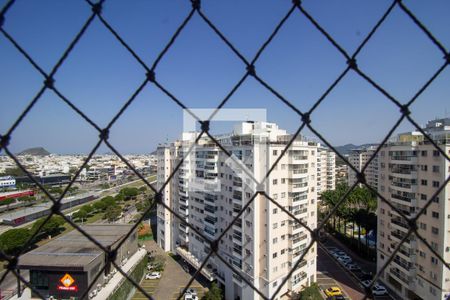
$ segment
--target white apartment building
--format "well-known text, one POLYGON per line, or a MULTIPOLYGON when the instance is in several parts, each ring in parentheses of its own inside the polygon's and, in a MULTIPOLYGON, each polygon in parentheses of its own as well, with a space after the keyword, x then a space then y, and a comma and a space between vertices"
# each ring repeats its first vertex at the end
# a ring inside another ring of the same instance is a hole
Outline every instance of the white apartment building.
MULTIPOLYGON (((257 187, 251 176, 260 181, 281 154, 291 136, 274 124, 262 122, 244 122, 236 126, 232 133, 216 137, 219 141, 247 170, 239 167, 208 138, 202 138, 164 190, 163 202, 211 241, 217 239, 258 190, 266 193, 313 229, 317 226, 317 168, 318 147, 316 143, 299 139, 294 142, 267 179, 264 186, 257 187)), ((264 295, 271 297, 311 242, 310 233, 262 195, 258 194, 250 205, 231 227, 218 244, 218 252, 264 295)), ((158 206, 157 242, 164 250, 178 253, 192 265, 198 267, 210 252, 209 243, 191 229, 185 226, 164 207, 158 206)), ((210 280, 217 279, 225 291, 226 300, 245 299, 260 299, 259 295, 217 257, 212 256, 201 273, 210 280)), ((191 145, 197 133, 183 133, 183 140, 158 147, 158 188, 162 186, 191 145)), ((316 281, 316 260, 317 246, 313 245, 275 299, 286 299, 291 291, 297 291, 316 281)))
POLYGON ((317 165, 317 195, 324 191, 329 190, 334 190, 336 185, 336 154, 331 150, 327 148, 322 147, 318 146, 317 165))
MULTIPOLYGON (((359 171, 362 171, 363 168, 373 155, 376 150, 376 146, 370 146, 365 148, 352 150, 348 158, 349 162, 359 171)), ((378 164, 379 166, 378 158, 377 154, 374 159, 370 163, 364 172, 366 181, 369 185, 375 189, 377 189, 378 185, 378 164)), ((351 186, 357 181, 356 173, 349 166, 347 175, 348 177, 348 185, 351 186)))
MULTIPOLYGON (((413 132, 401 134, 382 148, 380 152, 380 169, 379 192, 409 218, 414 218, 449 176, 450 166, 448 159, 450 152, 450 118, 430 121, 424 129, 446 154, 446 158, 419 132, 413 132)), ((392 261, 381 275, 381 280, 399 296, 404 299, 450 299, 450 270, 413 234, 402 245, 392 261)), ((448 184, 426 210, 425 214, 418 218, 418 232, 446 262, 450 262, 450 189, 448 184)), ((377 266, 378 270, 383 266, 408 230, 408 225, 400 215, 379 199, 378 204, 378 222, 377 245, 378 253, 377 266)))

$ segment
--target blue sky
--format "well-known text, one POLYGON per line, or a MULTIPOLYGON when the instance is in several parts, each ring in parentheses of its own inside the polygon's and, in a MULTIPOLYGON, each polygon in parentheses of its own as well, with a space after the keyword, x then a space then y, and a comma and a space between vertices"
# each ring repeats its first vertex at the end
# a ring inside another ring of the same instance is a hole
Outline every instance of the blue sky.
MULTIPOLYGON (((104 127, 144 79, 145 71, 96 18, 55 76, 55 86, 100 126, 104 127)), ((258 75, 303 111, 309 109, 346 66, 344 57, 319 33, 303 15, 296 10, 255 64, 258 75)), ((160 83, 190 108, 214 108, 245 73, 245 66, 196 14, 195 15, 157 67, 156 76, 160 83)), ((443 63, 442 54, 397 6, 357 58, 359 67, 403 103, 408 101, 443 63)), ((379 142, 400 116, 398 108, 356 74, 350 72, 312 115, 312 125, 334 145, 379 142)), ((18 0, 7 14, 4 27, 47 73, 51 69, 90 14, 90 7, 83 1, 28 1, 18 0)), ((127 1, 109 0, 104 4, 103 15, 147 64, 151 65, 190 10, 189 0, 159 1, 127 1)), ((42 146, 55 153, 86 153, 95 145, 98 133, 48 90, 13 134, 10 147, 13 152, 36 146, 42 146)), ((123 153, 147 153, 153 151, 159 143, 179 137, 182 131, 182 110, 152 84, 148 84, 111 130, 111 142, 123 153)), ((251 59, 290 7, 292 1, 237 1, 206 1, 202 1, 202 10, 247 59, 251 59)), ((304 7, 336 40, 347 52, 352 53, 388 7, 392 1, 306 1, 304 7)), ((0 132, 5 133, 41 87, 43 79, 13 47, 10 42, 0 35, 0 132)), ((267 108, 268 120, 293 133, 299 125, 299 117, 252 78, 248 78, 224 108, 267 108)), ((443 117, 450 112, 450 71, 448 67, 411 108, 414 118, 421 124, 436 117, 443 117)), ((450 49, 450 1, 407 1, 403 1, 446 47, 450 49)), ((412 124, 403 122, 399 131, 411 130, 412 124)), ((213 130, 218 131, 224 129, 212 124, 213 130)), ((314 136, 306 130, 305 135, 314 136)))

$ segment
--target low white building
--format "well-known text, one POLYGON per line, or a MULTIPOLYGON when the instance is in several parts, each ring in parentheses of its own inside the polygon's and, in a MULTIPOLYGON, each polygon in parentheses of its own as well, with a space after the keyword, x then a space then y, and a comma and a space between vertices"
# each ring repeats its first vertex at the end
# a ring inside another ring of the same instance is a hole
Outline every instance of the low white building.
POLYGON ((5 177, 0 177, 0 188, 15 187, 16 183, 16 181, 14 177, 10 176, 3 176, 5 177))

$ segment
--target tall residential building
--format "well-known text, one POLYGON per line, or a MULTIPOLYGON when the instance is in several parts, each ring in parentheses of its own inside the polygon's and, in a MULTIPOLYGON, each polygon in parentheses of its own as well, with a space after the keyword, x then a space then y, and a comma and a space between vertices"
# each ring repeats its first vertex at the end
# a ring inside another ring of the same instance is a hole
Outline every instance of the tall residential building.
MULTIPOLYGON (((198 133, 183 133, 183 140, 158 147, 158 187, 161 187, 182 157, 187 156, 180 168, 164 190, 163 201, 190 224, 210 240, 216 240, 232 222, 257 191, 263 191, 313 229, 317 226, 317 171, 316 167, 318 148, 317 144, 300 138, 295 140, 262 186, 257 186, 252 177, 260 181, 279 157, 291 137, 275 124, 260 122, 244 122, 236 126, 232 133, 215 137, 237 160, 232 160, 208 138, 201 138, 188 156, 187 151, 198 133)), ((307 253, 275 299, 286 299, 291 291, 298 291, 316 281, 316 244, 306 252, 306 248, 311 241, 309 232, 261 194, 259 193, 219 242, 218 253, 267 297, 271 297, 303 253, 307 253)), ((198 267, 206 257, 210 250, 208 242, 169 213, 163 206, 158 207, 157 242, 164 250, 180 254, 191 265, 198 267)), ((201 274, 211 280, 217 279, 225 291, 225 299, 260 299, 259 295, 217 257, 211 256, 201 274)))
POLYGON ((335 170, 336 157, 335 153, 331 150, 323 147, 318 147, 317 164, 317 193, 320 195, 321 192, 328 190, 334 190, 336 183, 336 168, 335 170))
MULTIPOLYGON (((370 146, 365 148, 352 150, 349 156, 349 161, 358 171, 362 171, 363 168, 373 155, 376 150, 376 146, 370 146)), ((377 189, 378 185, 378 156, 377 154, 370 163, 364 172, 366 181, 369 185, 375 189, 377 189)), ((349 166, 347 175, 348 177, 348 185, 351 186, 357 181, 356 174, 349 166)))
MULTIPOLYGON (((382 148, 380 152, 380 178, 378 191, 389 201, 409 218, 414 218, 449 176, 450 132, 450 118, 438 120, 430 121, 424 129, 447 155, 443 156, 420 132, 413 132, 401 134, 382 148)), ((381 280, 403 299, 448 299, 450 295, 450 271, 423 242, 414 235, 410 235, 394 258, 381 275, 381 280)), ((418 232, 447 263, 450 261, 450 188, 447 184, 418 220, 418 232)), ((377 246, 378 252, 377 269, 380 270, 409 229, 407 222, 395 211, 379 199, 378 204, 378 221, 377 246)))

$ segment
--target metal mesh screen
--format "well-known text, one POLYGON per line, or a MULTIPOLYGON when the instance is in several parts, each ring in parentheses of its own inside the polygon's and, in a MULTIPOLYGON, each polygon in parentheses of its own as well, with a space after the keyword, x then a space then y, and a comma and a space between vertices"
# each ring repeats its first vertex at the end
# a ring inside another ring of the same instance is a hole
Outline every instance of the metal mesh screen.
MULTIPOLYGON (((232 222, 216 240, 209 240, 204 234, 188 223, 162 201, 162 192, 185 160, 181 159, 163 186, 158 190, 143 177, 109 141, 109 130, 128 108, 146 85, 154 85, 180 107, 189 111, 183 102, 158 81, 157 73, 158 65, 169 49, 177 42, 177 38, 194 15, 198 16, 241 61, 244 74, 221 102, 216 111, 222 108, 248 77, 252 77, 279 100, 285 104, 299 116, 299 126, 280 156, 267 173, 265 180, 271 174, 275 166, 304 128, 308 128, 342 159, 350 169, 356 172, 358 179, 330 212, 315 229, 311 229, 288 210, 263 191, 258 191, 246 204, 234 220, 238 219, 259 193, 311 233, 312 241, 272 296, 271 300, 277 297, 278 293, 300 263, 308 250, 316 243, 321 246, 318 233, 329 219, 345 201, 354 188, 360 183, 366 186, 376 194, 378 198, 401 216, 409 226, 408 234, 401 241, 372 281, 371 287, 392 260, 406 239, 413 233, 448 268, 450 264, 443 259, 417 230, 417 220, 440 192, 447 186, 449 177, 445 181, 415 217, 409 218, 371 186, 367 184, 364 171, 403 120, 409 121, 435 148, 448 161, 448 156, 427 134, 416 122, 410 112, 410 107, 450 63, 450 54, 442 44, 402 1, 393 1, 358 47, 354 53, 350 53, 339 44, 303 6, 300 0, 294 0, 284 16, 270 34, 252 59, 245 57, 202 10, 200 0, 191 0, 192 8, 166 45, 162 45, 162 50, 152 65, 147 65, 114 28, 102 14, 102 9, 106 1, 94 2, 90 0, 85 1, 93 10, 90 15, 51 70, 47 73, 32 57, 6 29, 4 25, 8 22, 8 12, 16 2, 11 0, 0 11, 0 30, 3 37, 10 42, 23 57, 42 77, 43 82, 42 86, 7 132, 1 134, 0 150, 7 154, 53 203, 51 214, 46 217, 47 222, 52 215, 60 215, 68 223, 104 251, 108 260, 141 292, 150 299, 154 299, 142 287, 125 273, 114 261, 118 248, 125 242, 126 237, 113 249, 107 249, 61 212, 61 201, 82 170, 88 163, 101 144, 105 145, 115 154, 155 193, 154 202, 147 212, 154 209, 156 205, 162 205, 184 224, 210 243, 211 251, 192 277, 178 298, 179 300, 211 256, 217 257, 247 284, 253 288, 264 299, 269 299, 253 286, 241 270, 232 265, 217 252, 220 240, 231 227, 232 222), (16 129, 41 98, 44 92, 54 93, 57 97, 79 115, 99 133, 99 140, 73 178, 59 198, 55 198, 30 174, 8 147, 16 129), (53 79, 96 17, 100 22, 142 67, 142 82, 105 128, 101 128, 60 91, 53 79), (301 111, 290 101, 256 73, 259 58, 289 18, 296 14, 304 16, 336 50, 347 64, 340 74, 315 102, 308 111, 301 111), (313 120, 316 109, 349 72, 356 74, 369 83, 373 88, 382 94, 400 110, 401 116, 382 141, 367 164, 359 171, 319 132, 315 129, 313 120), (404 102, 394 97, 382 86, 364 72, 358 65, 358 55, 390 14, 394 8, 400 9, 423 33, 442 54, 442 64, 423 86, 418 87, 413 97, 404 102)), ((7 271, 0 280, 2 282, 8 273, 13 273, 23 284, 33 289, 29 282, 18 272, 18 259, 46 223, 44 222, 29 240, 18 256, 9 256, 0 252, 0 259, 7 261, 7 271)), ((231 157, 231 153, 216 140, 209 132, 209 123, 215 113, 207 120, 199 119, 193 112, 189 112, 201 125, 201 133, 197 141, 203 136, 209 136, 225 154, 231 157)), ((134 230, 144 217, 144 213, 140 220, 134 224, 134 230)), ((185 157, 190 154, 191 147, 185 157)), ((369 289, 365 298, 369 297, 369 289)), ((38 295, 39 291, 33 290, 38 295)))

